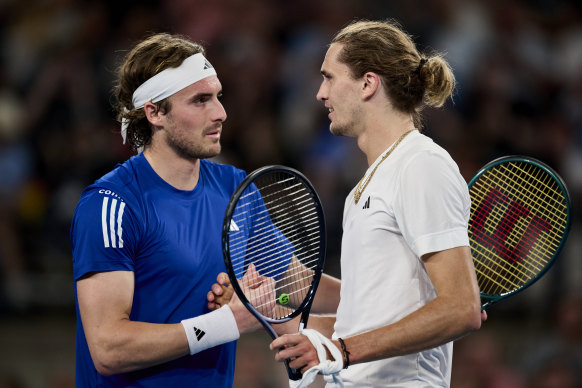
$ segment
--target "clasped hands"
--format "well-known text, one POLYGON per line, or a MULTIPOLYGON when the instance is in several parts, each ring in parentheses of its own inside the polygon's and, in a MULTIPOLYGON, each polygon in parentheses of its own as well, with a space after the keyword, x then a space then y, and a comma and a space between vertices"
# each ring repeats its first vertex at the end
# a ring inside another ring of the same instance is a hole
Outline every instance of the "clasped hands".
MULTIPOLYGON (((282 362, 288 358, 290 367, 303 373, 321 363, 317 350, 309 336, 294 332, 290 334, 284 334, 271 342, 270 349, 276 352, 274 360, 282 362)), ((265 316, 271 316, 267 310, 275 307, 275 296, 274 279, 267 277, 263 277, 257 272, 252 263, 239 283, 247 298, 254 306, 263 305, 259 311, 265 316), (259 293, 252 291, 262 287, 266 289, 271 288, 272 293, 268 293, 269 300, 274 302, 267 304, 263 301, 259 302, 250 299, 254 293, 267 295, 266 290, 259 293)), ((208 309, 214 310, 226 305, 240 302, 231 284, 230 277, 223 272, 217 275, 216 283, 211 286, 211 290, 207 294, 208 309)), ((329 343, 324 346, 326 357, 322 362, 328 360, 336 361, 328 347, 334 345, 339 349, 339 342, 333 340, 333 345, 329 343)), ((280 334, 280 330, 274 329, 280 334)))

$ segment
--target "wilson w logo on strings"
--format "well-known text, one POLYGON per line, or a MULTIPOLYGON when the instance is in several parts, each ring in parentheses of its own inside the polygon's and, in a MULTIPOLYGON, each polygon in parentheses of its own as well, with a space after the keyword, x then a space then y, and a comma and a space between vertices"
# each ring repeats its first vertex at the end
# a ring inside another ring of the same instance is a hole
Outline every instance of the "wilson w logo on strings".
POLYGON ((471 211, 468 230, 471 249, 482 301, 482 310, 524 289, 542 277, 552 264, 563 246, 569 231, 570 219, 570 206, 569 195, 563 180, 543 162, 517 155, 499 158, 487 164, 469 183, 469 192, 471 200, 471 211))
POLYGON ((537 243, 542 243, 543 237, 550 233, 552 226, 551 222, 540 215, 533 212, 529 207, 518 201, 496 188, 492 188, 483 196, 481 201, 477 204, 472 216, 473 227, 472 236, 473 240, 483 248, 491 251, 510 263, 521 262, 530 252, 537 243))
POLYGON ((119 201, 115 198, 105 196, 102 203, 101 220, 101 224, 104 244, 105 248, 123 248, 122 231, 123 233, 122 224, 123 214, 125 207, 125 202, 119 201))

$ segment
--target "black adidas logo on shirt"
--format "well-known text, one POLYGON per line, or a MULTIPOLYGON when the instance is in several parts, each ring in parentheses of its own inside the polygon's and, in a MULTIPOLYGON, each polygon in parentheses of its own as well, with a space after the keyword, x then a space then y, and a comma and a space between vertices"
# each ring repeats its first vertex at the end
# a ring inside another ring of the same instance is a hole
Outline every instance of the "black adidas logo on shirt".
POLYGON ((200 341, 202 339, 205 334, 205 332, 200 329, 193 327, 193 329, 195 333, 197 340, 200 341))
POLYGON ((370 207, 370 196, 368 196, 368 197, 362 208, 363 209, 369 209, 370 207))

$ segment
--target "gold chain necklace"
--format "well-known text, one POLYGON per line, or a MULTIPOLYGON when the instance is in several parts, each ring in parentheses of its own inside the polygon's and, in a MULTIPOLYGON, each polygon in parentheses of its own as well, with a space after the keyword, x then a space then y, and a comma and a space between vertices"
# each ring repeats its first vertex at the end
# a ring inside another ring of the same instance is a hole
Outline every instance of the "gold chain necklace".
POLYGON ((411 129, 400 136, 400 137, 388 151, 384 154, 382 158, 376 165, 366 180, 365 174, 359 182, 354 192, 354 196, 355 204, 357 204, 363 192, 372 178, 378 167, 382 162, 388 158, 388 157, 406 136, 415 129, 411 129))

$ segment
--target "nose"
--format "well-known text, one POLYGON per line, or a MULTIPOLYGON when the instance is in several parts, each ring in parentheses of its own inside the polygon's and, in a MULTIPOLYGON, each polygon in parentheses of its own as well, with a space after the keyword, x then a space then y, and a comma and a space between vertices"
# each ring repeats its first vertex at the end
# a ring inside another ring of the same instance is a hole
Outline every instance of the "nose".
POLYGON ((316 95, 316 99, 320 101, 325 101, 327 98, 327 91, 326 91, 324 86, 324 82, 322 82, 318 91, 316 95))
POLYGON ((221 102, 218 99, 216 102, 216 108, 213 117, 213 121, 224 122, 227 118, 227 114, 225 109, 221 102))

